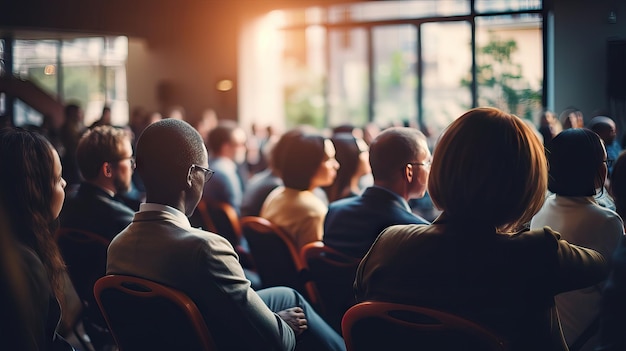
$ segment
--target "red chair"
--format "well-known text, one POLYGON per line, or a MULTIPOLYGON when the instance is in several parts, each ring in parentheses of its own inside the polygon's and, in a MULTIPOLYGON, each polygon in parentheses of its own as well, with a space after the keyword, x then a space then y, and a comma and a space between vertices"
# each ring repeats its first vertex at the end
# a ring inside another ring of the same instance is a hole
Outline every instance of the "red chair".
POLYGON ((323 313, 327 322, 340 333, 341 331, 341 320, 345 312, 352 306, 356 304, 355 296, 353 286, 357 268, 360 262, 360 259, 346 255, 327 246, 323 242, 319 241, 306 244, 301 250, 301 257, 309 273, 310 278, 318 295, 322 313, 323 313))
POLYGON ((243 237, 239 217, 236 210, 229 204, 224 202, 212 201, 205 199, 201 199, 191 219, 193 225, 200 225, 203 229, 220 235, 226 238, 231 244, 239 256, 243 267, 253 271, 255 270, 255 265, 245 238, 243 237))
POLYGON ((99 279, 94 286, 94 295, 118 346, 120 351, 169 350, 212 351, 217 349, 205 322, 195 303, 185 294, 177 290, 152 281, 136 277, 119 275, 108 275, 99 279))
POLYGON ((362 351, 387 350, 402 351, 406 350, 451 351, 461 350, 468 351, 508 351, 507 342, 493 332, 476 323, 452 314, 428 308, 393 303, 369 301, 357 304, 349 309, 344 316, 342 322, 343 335, 348 351, 362 351))
POLYGON ((241 217, 240 223, 243 235, 246 239, 250 248, 250 252, 258 274, 264 287, 285 286, 296 289, 308 299, 310 303, 317 307, 318 299, 314 288, 310 281, 306 267, 300 257, 299 253, 291 239, 282 229, 264 218, 253 216, 241 217))

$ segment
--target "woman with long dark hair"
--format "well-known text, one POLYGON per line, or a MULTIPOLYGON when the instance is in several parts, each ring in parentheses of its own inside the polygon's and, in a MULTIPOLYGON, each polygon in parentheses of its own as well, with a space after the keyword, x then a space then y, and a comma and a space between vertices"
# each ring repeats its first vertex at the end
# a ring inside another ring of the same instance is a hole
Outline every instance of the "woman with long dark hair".
POLYGON ((61 307, 60 302, 64 301, 63 294, 63 281, 64 263, 54 239, 54 233, 58 225, 58 218, 65 197, 64 190, 66 183, 61 175, 62 169, 59 156, 54 148, 42 135, 19 128, 2 128, 0 132, 0 198, 9 220, 10 232, 12 232, 20 253, 20 262, 16 262, 27 279, 29 288, 26 294, 30 294, 31 308, 23 313, 30 322, 30 343, 40 350, 69 350, 73 349, 55 332, 61 317, 61 307))

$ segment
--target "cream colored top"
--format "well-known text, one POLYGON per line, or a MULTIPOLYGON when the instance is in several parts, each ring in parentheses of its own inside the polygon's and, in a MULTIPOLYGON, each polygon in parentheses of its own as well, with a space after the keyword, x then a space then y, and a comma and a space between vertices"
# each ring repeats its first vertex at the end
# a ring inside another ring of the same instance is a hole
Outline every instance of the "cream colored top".
MULTIPOLYGON (((570 243, 595 250, 604 256, 605 260, 609 261, 623 233, 623 223, 618 214, 609 209, 599 206, 593 197, 577 197, 561 196, 552 194, 546 199, 542 208, 533 218, 530 225, 531 230, 548 226, 560 233, 562 238, 570 243)), ((568 344, 572 344, 594 320, 599 313, 601 300, 601 285, 591 287, 563 293, 556 296, 556 304, 559 312, 563 333, 568 344)), ((580 351, 592 351, 598 342, 597 333, 582 347, 580 351)))
POLYGON ((292 239, 298 250, 307 243, 322 240, 323 234, 323 224, 328 208, 321 200, 310 191, 302 191, 281 186, 271 192, 266 199, 261 209, 260 216, 267 219, 285 231, 292 239))

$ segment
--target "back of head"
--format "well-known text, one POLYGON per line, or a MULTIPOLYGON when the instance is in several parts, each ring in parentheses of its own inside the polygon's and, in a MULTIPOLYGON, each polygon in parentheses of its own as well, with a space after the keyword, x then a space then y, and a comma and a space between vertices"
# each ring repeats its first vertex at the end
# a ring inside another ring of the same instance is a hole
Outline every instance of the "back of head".
POLYGON ((547 182, 547 164, 542 144, 531 129, 520 118, 494 108, 476 108, 467 112, 450 124, 441 137, 433 156, 428 189, 434 204, 446 213, 449 217, 489 225, 504 231, 515 229, 520 225, 530 220, 543 204, 547 182))
POLYGON ((408 127, 392 127, 384 130, 372 141, 369 150, 369 159, 373 176, 375 181, 394 181, 401 176, 401 171, 409 162, 415 162, 421 150, 427 146, 426 139, 422 132, 414 128, 408 127))
POLYGON ((563 196, 594 196, 597 189, 604 183, 605 174, 601 169, 606 156, 602 142, 597 134, 588 129, 579 128, 565 130, 558 134, 551 142, 548 153, 549 169, 549 182, 548 187, 550 191, 563 196))
POLYGON ((330 203, 331 202, 342 197, 342 192, 350 186, 350 182, 357 171, 360 161, 360 156, 361 152, 365 151, 365 142, 361 139, 356 137, 351 133, 338 133, 333 135, 331 139, 334 145, 336 153, 335 157, 340 165, 335 180, 331 186, 326 189, 330 203))
POLYGON ((280 175, 286 187, 301 190, 305 190, 309 189, 311 181, 326 155, 324 142, 325 138, 321 135, 304 132, 305 133, 296 134, 286 140, 280 168, 280 175))
POLYGON ((148 196, 157 193, 162 194, 163 192, 172 193, 179 192, 186 184, 187 171, 192 164, 201 162, 207 157, 202 137, 191 125, 184 121, 176 119, 163 119, 148 126, 141 135, 137 143, 136 152, 136 168, 145 185, 148 196))
POLYGON ((582 116, 582 112, 576 108, 570 107, 563 110, 559 116, 559 120, 564 130, 565 129, 576 128, 580 128, 583 126, 578 124, 583 123, 582 116))
POLYGON ((220 152, 222 146, 231 142, 233 133, 235 130, 239 128, 238 124, 234 121, 230 120, 220 120, 216 127, 211 130, 208 135, 207 147, 212 155, 220 152))
POLYGON ((616 207, 616 211, 624 220, 626 217, 626 151, 620 154, 613 166, 613 170, 611 176, 610 188, 610 192, 615 202, 616 207))
POLYGON ((587 127, 594 132, 598 134, 603 141, 608 145, 612 144, 615 139, 616 135, 616 126, 614 121, 610 117, 604 116, 596 116, 590 120, 587 127))
POLYGON ((295 128, 288 131, 283 134, 272 148, 270 154, 270 166, 272 167, 273 171, 280 175, 284 162, 284 156, 287 151, 287 146, 292 138, 299 137, 303 132, 303 130, 299 128, 295 128))
POLYGON ((96 178, 103 163, 108 162, 113 162, 124 157, 124 148, 125 142, 130 142, 131 136, 127 130, 111 126, 104 125, 99 126, 87 131, 80 139, 76 152, 76 157, 81 173, 85 179, 92 180, 96 178))

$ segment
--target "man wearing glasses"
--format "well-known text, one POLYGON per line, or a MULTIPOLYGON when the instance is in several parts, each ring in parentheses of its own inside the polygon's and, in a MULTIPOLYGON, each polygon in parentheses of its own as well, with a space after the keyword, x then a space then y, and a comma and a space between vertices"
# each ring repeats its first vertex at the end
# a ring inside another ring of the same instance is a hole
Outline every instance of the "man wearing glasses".
POLYGON ((100 126, 87 131, 81 138, 76 151, 76 159, 83 179, 75 194, 69 193, 60 216, 61 227, 77 229, 91 232, 101 236, 109 241, 132 221, 134 211, 122 202, 117 200, 116 195, 127 192, 130 188, 133 171, 135 166, 131 142, 131 136, 127 130, 110 126, 100 126))
MULTIPOLYGON (((108 242, 133 220, 134 211, 119 200, 116 195, 127 192, 131 186, 131 180, 135 164, 131 144, 131 135, 126 129, 109 126, 99 126, 87 131, 81 138, 76 149, 76 160, 83 178, 77 190, 69 192, 60 215, 61 229, 85 231, 101 237, 108 242)), ((86 303, 83 324, 94 346, 98 349, 107 345, 113 345, 113 339, 106 330, 106 325, 100 314, 93 296, 93 285, 96 279, 105 274, 104 267, 107 247, 86 242, 80 244, 64 245, 65 241, 60 241, 60 247, 65 260, 68 264, 68 272, 79 298, 86 303)))
POLYGON ((193 300, 201 312, 219 350, 295 350, 307 345, 307 350, 345 350, 343 339, 327 324, 294 289, 277 287, 254 291, 245 276, 232 245, 222 236, 191 227, 188 218, 194 211, 202 196, 205 183, 211 178, 212 171, 208 169, 208 156, 201 135, 183 120, 165 119, 152 124, 144 130, 137 143, 137 169, 146 187, 146 203, 141 205, 131 224, 114 239, 108 249, 107 274, 131 275, 158 282, 182 291, 193 300))
POLYGON ((383 229, 394 224, 429 224, 426 220, 412 213, 407 200, 421 198, 425 195, 430 169, 431 154, 428 148, 425 136, 415 128, 401 127, 387 128, 373 140, 369 150, 369 159, 375 184, 365 189, 362 195, 339 200, 331 203, 325 219, 323 240, 326 245, 346 254, 359 259, 363 257, 383 229))

